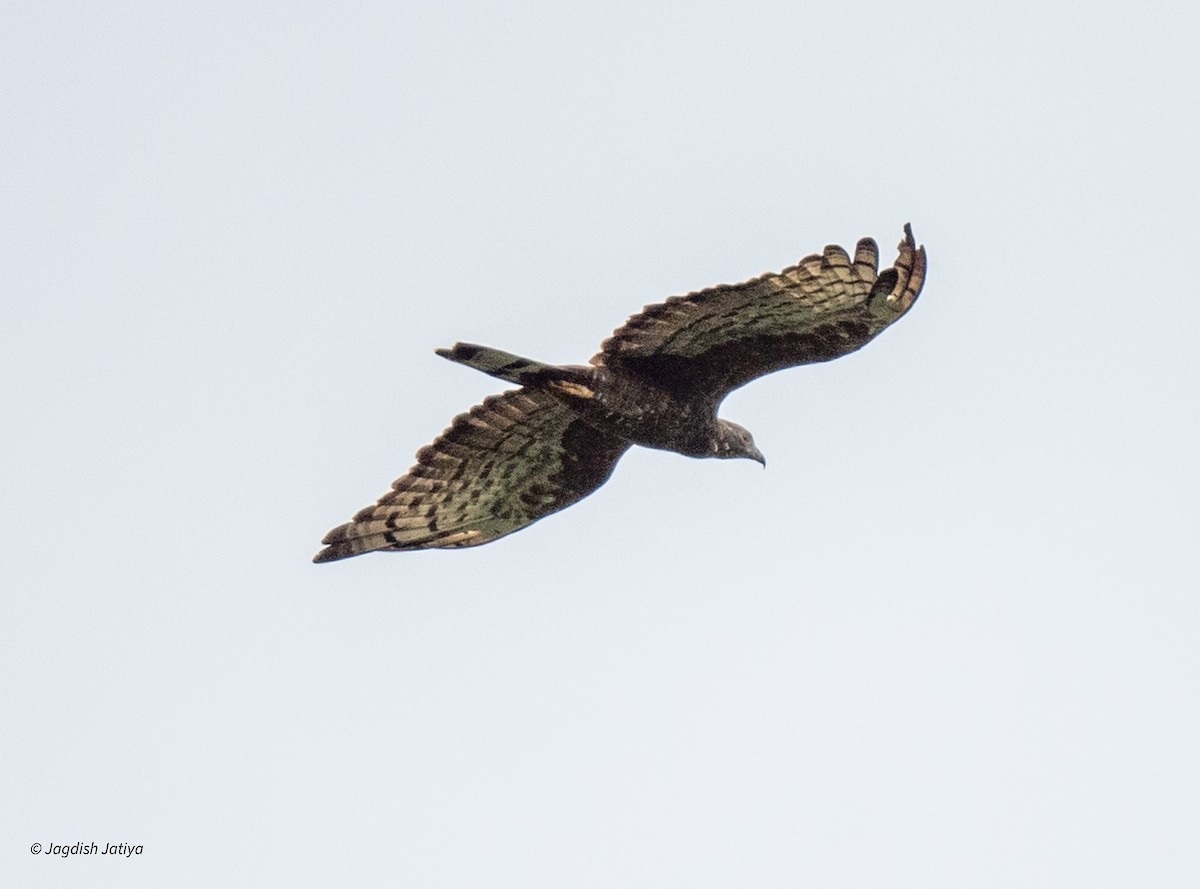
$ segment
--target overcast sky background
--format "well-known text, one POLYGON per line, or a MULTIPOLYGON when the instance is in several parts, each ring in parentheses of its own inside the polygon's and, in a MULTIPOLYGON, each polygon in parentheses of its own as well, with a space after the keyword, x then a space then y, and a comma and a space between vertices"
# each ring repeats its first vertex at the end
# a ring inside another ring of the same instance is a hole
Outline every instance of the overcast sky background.
POLYGON ((8 886, 831 887, 1195 886, 1200 883, 1200 522, 1196 258, 1200 237, 1200 13, 1193 3, 109 3, 11 2, 0 13, 0 369, 2 535, 0 868, 8 886), (906 220, 929 251, 930 273, 917 307, 864 351, 833 363, 773 375, 732 395, 722 413, 752 429, 770 467, 633 450, 597 495, 508 539, 475 550, 378 555, 315 567, 321 535, 382 494, 451 418, 502 385, 432 354, 455 340, 483 342, 549 361, 583 362, 626 316, 669 295, 780 269, 826 245, 875 236, 889 265, 906 220), (131 860, 32 856, 31 844, 142 843, 131 860))

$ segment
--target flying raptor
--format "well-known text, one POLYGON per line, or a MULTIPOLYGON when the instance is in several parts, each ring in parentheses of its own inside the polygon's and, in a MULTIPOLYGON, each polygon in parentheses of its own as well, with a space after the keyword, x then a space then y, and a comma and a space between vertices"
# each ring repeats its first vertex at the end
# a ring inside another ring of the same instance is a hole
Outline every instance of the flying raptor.
POLYGON ((417 463, 382 498, 327 534, 314 562, 332 561, 376 550, 392 551, 475 546, 493 541, 567 507, 596 490, 608 479, 620 457, 635 444, 695 457, 746 458, 766 464, 747 429, 717 416, 718 406, 731 391, 760 376, 792 366, 831 360, 859 349, 908 311, 921 293, 927 258, 906 224, 895 265, 879 273, 877 244, 869 237, 858 242, 852 259, 841 247, 832 245, 779 273, 670 298, 633 316, 608 339, 586 367, 549 365, 488 347, 461 343, 436 353, 520 387, 488 398, 455 419, 443 434, 416 454, 417 463))

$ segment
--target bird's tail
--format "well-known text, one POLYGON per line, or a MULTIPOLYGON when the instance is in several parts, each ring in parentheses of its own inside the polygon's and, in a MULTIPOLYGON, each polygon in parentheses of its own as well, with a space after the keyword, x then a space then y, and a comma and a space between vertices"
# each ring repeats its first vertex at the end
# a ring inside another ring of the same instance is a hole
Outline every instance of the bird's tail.
POLYGON ((437 354, 449 360, 474 368, 494 377, 520 385, 536 385, 559 381, 572 381, 582 369, 547 364, 489 347, 457 342, 451 349, 436 349, 437 354))

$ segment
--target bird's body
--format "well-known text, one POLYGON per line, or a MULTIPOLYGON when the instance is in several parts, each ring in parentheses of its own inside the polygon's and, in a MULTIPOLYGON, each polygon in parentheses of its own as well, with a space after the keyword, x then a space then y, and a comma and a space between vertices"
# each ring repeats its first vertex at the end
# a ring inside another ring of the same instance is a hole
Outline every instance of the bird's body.
POLYGON ((562 366, 548 365, 485 346, 460 343, 449 349, 438 349, 437 354, 500 379, 523 386, 543 389, 593 428, 641 446, 672 451, 694 457, 714 456, 721 429, 717 413, 718 404, 709 398, 688 398, 687 394, 663 385, 640 374, 616 371, 606 366, 562 366))
POLYGON ((580 500, 607 480, 621 455, 634 444, 699 457, 763 459, 748 431, 716 414, 726 394, 758 376, 795 365, 829 360, 859 349, 912 307, 922 288, 927 260, 907 225, 895 266, 877 274, 878 250, 869 238, 858 243, 853 260, 835 245, 780 273, 669 299, 632 317, 607 340, 588 366, 547 364, 484 346, 460 343, 437 354, 519 386, 461 414, 434 443, 418 452, 416 465, 378 503, 359 512, 352 521, 329 532, 315 561, 330 561, 371 551, 459 547, 488 543, 580 500))

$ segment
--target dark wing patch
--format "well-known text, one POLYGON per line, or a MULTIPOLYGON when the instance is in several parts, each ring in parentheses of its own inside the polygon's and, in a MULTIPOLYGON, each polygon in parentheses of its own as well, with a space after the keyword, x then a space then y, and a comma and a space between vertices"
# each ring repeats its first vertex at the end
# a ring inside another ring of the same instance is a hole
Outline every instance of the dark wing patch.
POLYGON ((724 285, 668 299, 633 316, 604 343, 591 364, 636 374, 678 392, 720 401, 728 392, 764 374, 796 365, 830 360, 859 349, 905 313, 917 299, 924 281, 926 263, 925 248, 917 247, 908 224, 894 266, 879 274, 877 245, 869 238, 858 242, 853 261, 841 247, 831 245, 778 274, 768 274, 738 285, 724 285))
POLYGON ((630 443, 596 431, 546 392, 521 388, 493 396, 454 419, 449 429, 417 454, 417 463, 374 505, 361 510, 350 522, 328 532, 314 562, 331 561, 375 550, 402 550, 474 546, 495 540, 579 501, 603 484, 630 443))

